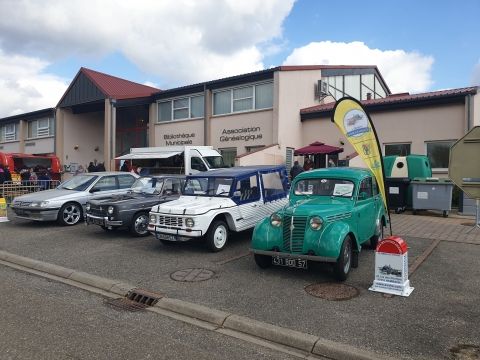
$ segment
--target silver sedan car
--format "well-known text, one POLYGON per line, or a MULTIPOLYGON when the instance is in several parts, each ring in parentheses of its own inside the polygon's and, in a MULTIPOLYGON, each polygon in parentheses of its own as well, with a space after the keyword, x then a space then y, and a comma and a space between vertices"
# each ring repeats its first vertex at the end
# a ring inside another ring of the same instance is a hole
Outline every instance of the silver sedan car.
POLYGON ((18 218, 40 221, 53 221, 57 220, 61 225, 74 225, 83 219, 84 207, 88 200, 106 197, 118 194, 127 193, 138 176, 139 175, 123 172, 94 172, 75 176, 59 185, 56 189, 36 192, 16 197, 13 201, 11 208, 15 213, 18 218))

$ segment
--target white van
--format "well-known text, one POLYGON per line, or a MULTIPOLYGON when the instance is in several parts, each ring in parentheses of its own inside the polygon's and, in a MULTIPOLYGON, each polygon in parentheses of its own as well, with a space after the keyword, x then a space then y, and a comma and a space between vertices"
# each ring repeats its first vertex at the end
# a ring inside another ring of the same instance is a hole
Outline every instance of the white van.
POLYGON ((134 167, 140 167, 148 172, 148 174, 178 174, 191 175, 200 172, 225 167, 222 157, 218 151, 214 150, 212 146, 170 146, 166 147, 157 147, 131 148, 129 154, 123 155, 116 158, 116 160, 129 160, 134 167))

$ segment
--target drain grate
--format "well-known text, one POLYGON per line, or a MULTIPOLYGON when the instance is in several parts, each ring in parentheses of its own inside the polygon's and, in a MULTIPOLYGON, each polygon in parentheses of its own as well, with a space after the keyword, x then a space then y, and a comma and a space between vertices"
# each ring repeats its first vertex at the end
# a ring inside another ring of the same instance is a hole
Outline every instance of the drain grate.
POLYGON ((460 344, 450 349, 453 359, 460 360, 476 360, 480 359, 480 346, 476 345, 466 344, 460 344))
POLYGON ((144 304, 147 306, 151 306, 155 305, 158 301, 159 299, 163 297, 163 295, 145 290, 143 289, 137 289, 139 288, 131 290, 127 295, 126 298, 130 300, 140 304, 144 304))
POLYGON ((156 293, 151 292, 143 289, 134 289, 129 292, 125 298, 109 299, 105 303, 114 307, 118 309, 132 311, 139 311, 143 310, 148 307, 155 305, 158 301, 163 295, 156 293))
POLYGON ((140 311, 144 310, 148 305, 135 302, 126 298, 118 298, 116 299, 109 299, 105 301, 106 305, 110 305, 116 309, 131 311, 133 312, 140 311))
POLYGON ((319 283, 317 284, 312 284, 305 287, 305 291, 309 294, 315 297, 321 298, 326 300, 335 301, 349 300, 359 295, 359 290, 355 287, 343 284, 337 283, 319 283))
POLYGON ((211 270, 200 268, 188 268, 171 273, 170 276, 172 280, 183 282, 198 282, 207 280, 213 277, 215 273, 211 270))

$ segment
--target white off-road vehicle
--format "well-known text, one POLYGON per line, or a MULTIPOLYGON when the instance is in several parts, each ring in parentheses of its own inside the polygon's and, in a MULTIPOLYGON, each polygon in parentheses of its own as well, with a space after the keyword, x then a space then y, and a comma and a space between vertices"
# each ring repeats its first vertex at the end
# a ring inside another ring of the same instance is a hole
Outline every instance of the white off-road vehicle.
POLYGON ((153 207, 150 213, 148 229, 159 240, 165 244, 181 241, 187 241, 193 238, 204 237, 209 248, 214 252, 222 250, 225 246, 231 232, 236 232, 252 228, 262 219, 280 209, 287 204, 288 182, 285 166, 252 166, 230 168, 214 170, 187 177, 183 193, 179 199, 153 207))

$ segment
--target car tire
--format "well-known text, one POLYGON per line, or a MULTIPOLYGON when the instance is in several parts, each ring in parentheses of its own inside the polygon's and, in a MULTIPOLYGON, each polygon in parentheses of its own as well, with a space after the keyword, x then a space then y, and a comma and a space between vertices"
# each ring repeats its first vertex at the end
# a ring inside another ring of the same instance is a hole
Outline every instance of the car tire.
POLYGON ((339 257, 335 263, 334 262, 333 267, 334 277, 339 281, 345 281, 347 278, 351 268, 352 268, 352 258, 353 254, 352 247, 352 241, 351 237, 347 235, 343 241, 339 257))
POLYGON ((148 214, 146 213, 138 213, 133 217, 131 226, 130 227, 130 231, 134 236, 139 237, 143 237, 149 235, 148 226, 148 214))
POLYGON ((60 210, 57 218, 58 222, 62 225, 68 226, 72 226, 78 224, 83 218, 83 210, 81 205, 77 203, 71 202, 63 205, 60 210))
POLYGON ((254 254, 254 259, 257 266, 263 269, 270 267, 272 264, 272 258, 269 256, 257 254, 254 254))
POLYGON ((229 235, 229 230, 227 225, 224 221, 220 220, 215 220, 210 226, 207 232, 206 237, 206 243, 209 249, 213 252, 217 252, 223 250, 227 243, 229 235))
POLYGON ((380 223, 376 225, 375 233, 370 239, 370 246, 374 251, 376 248, 379 240, 380 240, 384 238, 384 228, 382 219, 380 219, 379 222, 380 223))

